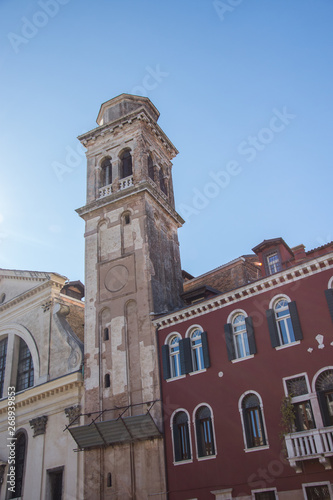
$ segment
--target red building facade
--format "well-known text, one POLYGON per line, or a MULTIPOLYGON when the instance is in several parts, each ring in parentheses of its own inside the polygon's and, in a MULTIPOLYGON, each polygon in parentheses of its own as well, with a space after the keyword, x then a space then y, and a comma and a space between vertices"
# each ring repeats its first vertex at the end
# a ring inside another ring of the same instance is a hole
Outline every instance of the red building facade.
POLYGON ((280 238, 264 241, 253 249, 254 254, 236 260, 197 279, 186 274, 184 299, 186 307, 155 319, 159 342, 169 500, 228 500, 234 498, 265 500, 276 499, 332 499, 333 411, 333 243, 308 252, 301 245, 292 249, 280 238), (241 260, 252 271, 242 274, 239 270, 241 260), (236 274, 236 287, 232 288, 233 269, 236 274), (246 281, 239 286, 239 278, 246 275, 246 281))

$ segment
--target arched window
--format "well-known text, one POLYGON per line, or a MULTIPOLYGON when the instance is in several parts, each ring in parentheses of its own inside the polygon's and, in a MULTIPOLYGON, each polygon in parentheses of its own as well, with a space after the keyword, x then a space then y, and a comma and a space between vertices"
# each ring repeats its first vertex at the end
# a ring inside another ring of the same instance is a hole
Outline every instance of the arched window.
POLYGON ((266 445, 266 439, 265 435, 263 419, 261 407, 259 399, 257 395, 253 393, 249 393, 243 398, 241 407, 242 411, 243 422, 245 435, 246 439, 246 448, 251 448, 258 447, 266 445))
POLYGON ((271 340, 273 347, 288 345, 303 338, 301 327, 296 306, 296 302, 290 302, 288 298, 283 296, 274 300, 272 309, 269 309, 266 313, 271 340))
POLYGON ((196 371, 204 369, 205 366, 204 361, 203 351, 202 336, 202 332, 198 329, 194 329, 196 330, 193 330, 190 336, 191 341, 192 363, 192 371, 196 371))
POLYGON ((148 175, 153 181, 154 179, 154 168, 153 161, 151 155, 149 155, 148 158, 148 175))
POLYGON ((164 176, 163 170, 161 168, 159 171, 159 178, 160 188, 163 193, 167 195, 167 188, 164 176))
POLYGON ((101 186, 106 186, 112 184, 112 166, 111 159, 109 158, 105 158, 102 163, 101 166, 101 186))
POLYGON ((178 335, 173 335, 169 341, 169 345, 170 367, 170 373, 171 377, 177 377, 181 375, 180 358, 179 342, 180 338, 178 335))
POLYGON ((33 386, 34 382, 34 370, 32 357, 29 349, 27 345, 21 337, 19 340, 19 349, 18 368, 17 373, 16 388, 17 392, 18 392, 33 386))
POLYGON ((122 179, 128 177, 132 175, 132 157, 130 151, 131 150, 126 150, 121 154, 120 159, 121 160, 120 167, 120 178, 122 179))
POLYGON ((173 421, 173 436, 174 452, 174 456, 175 462, 191 459, 191 450, 189 432, 189 421, 187 413, 184 411, 180 411, 175 414, 173 421))
POLYGON ((325 295, 329 311, 332 320, 333 322, 333 276, 329 281, 327 290, 325 290, 325 295))
POLYGON ((322 416, 324 426, 333 426, 333 369, 328 369, 319 374, 315 386, 322 416))
POLYGON ((211 413, 210 409, 206 406, 202 406, 196 411, 195 418, 195 422, 197 441, 197 445, 198 457, 201 457, 215 455, 215 449, 213 427, 212 422, 211 413))
POLYGON ((0 398, 4 397, 3 396, 4 383, 5 375, 6 362, 7 348, 7 337, 0 341, 0 398))
POLYGON ((22 432, 16 435, 15 448, 15 492, 10 492, 9 499, 17 498, 22 496, 23 484, 25 463, 26 445, 26 435, 22 432))
POLYGON ((253 355, 257 352, 252 318, 247 316, 245 312, 240 310, 231 313, 228 318, 228 322, 224 327, 228 357, 228 359, 231 361, 253 355))
POLYGON ((245 322, 245 318, 244 314, 238 314, 233 318, 232 325, 233 333, 233 337, 235 348, 237 358, 241 358, 249 355, 250 353, 249 345, 246 328, 245 322))

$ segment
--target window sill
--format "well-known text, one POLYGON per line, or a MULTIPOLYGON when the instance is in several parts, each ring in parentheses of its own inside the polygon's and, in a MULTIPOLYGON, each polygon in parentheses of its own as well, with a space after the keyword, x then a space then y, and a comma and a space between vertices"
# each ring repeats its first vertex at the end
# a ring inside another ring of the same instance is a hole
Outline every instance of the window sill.
POLYGON ((268 445, 259 446, 251 448, 245 448, 244 450, 246 453, 251 452, 259 451, 269 449, 269 445, 267 444, 268 445))
POLYGON ((170 382, 185 378, 187 376, 185 375, 179 375, 181 376, 174 377, 167 379, 166 378, 166 382, 170 382))
POLYGON ((230 361, 233 363, 235 363, 250 359, 252 359, 254 356, 254 354, 250 354, 252 355, 245 356, 240 358, 237 358, 230 361))
POLYGON ((195 375, 206 372, 207 370, 206 368, 202 368, 204 369, 197 370, 189 373, 190 376, 195 375))
POLYGON ((199 461, 203 461, 213 459, 215 459, 217 455, 215 454, 213 455, 205 456, 201 457, 197 457, 198 462, 199 461))
POLYGON ((174 460, 173 465, 177 466, 179 465, 183 465, 193 463, 193 459, 189 459, 191 460, 184 460, 175 462, 174 460))
POLYGON ((285 344, 275 347, 275 350, 280 350, 286 348, 292 347, 293 346, 298 345, 300 344, 300 340, 297 341, 293 342, 292 342, 288 344, 285 344))

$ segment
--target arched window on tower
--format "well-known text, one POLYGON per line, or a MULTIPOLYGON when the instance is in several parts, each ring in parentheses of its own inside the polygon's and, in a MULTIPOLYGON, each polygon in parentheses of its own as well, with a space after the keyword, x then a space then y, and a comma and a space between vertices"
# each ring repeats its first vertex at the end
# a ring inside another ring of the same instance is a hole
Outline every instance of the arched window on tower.
POLYGON ((120 164, 120 178, 122 179, 131 176, 133 172, 132 171, 132 157, 130 151, 131 150, 126 150, 121 154, 120 159, 121 163, 120 164))
POLYGON ((160 188, 163 193, 167 195, 167 188, 164 176, 163 170, 161 168, 159 171, 159 178, 160 188))
POLYGON ((111 159, 109 158, 105 158, 102 163, 101 166, 101 187, 106 186, 112 184, 112 166, 111 159))
POLYGON ((153 161, 151 155, 149 155, 148 158, 148 175, 150 179, 154 180, 154 168, 153 161))

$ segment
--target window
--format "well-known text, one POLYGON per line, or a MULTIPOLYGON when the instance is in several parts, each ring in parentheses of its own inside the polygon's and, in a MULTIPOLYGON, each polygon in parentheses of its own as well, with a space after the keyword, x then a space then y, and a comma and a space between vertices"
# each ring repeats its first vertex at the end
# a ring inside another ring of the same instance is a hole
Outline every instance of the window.
POLYGON ((181 375, 180 364, 179 340, 179 339, 180 338, 176 335, 171 338, 169 342, 170 354, 170 361, 171 377, 176 377, 181 375))
POLYGON ((163 171, 161 168, 159 171, 159 178, 160 188, 163 193, 167 195, 167 188, 163 171))
POLYGON ((109 339, 109 328, 107 327, 104 328, 104 333, 103 337, 104 341, 108 341, 109 339))
POLYGON ((34 370, 32 358, 31 354, 27 345, 21 337, 19 340, 19 352, 18 367, 16 384, 16 388, 17 392, 33 386, 34 382, 34 370))
POLYGON ((195 415, 195 422, 197 441, 197 447, 198 457, 215 456, 215 450, 213 428, 212 424, 211 411, 207 406, 201 406, 197 411, 195 415))
POLYGON ((62 500, 63 496, 63 468, 58 468, 58 469, 47 471, 48 487, 48 499, 51 500, 62 500))
POLYGON ((110 487, 112 487, 112 476, 110 472, 107 475, 107 485, 108 489, 110 487))
POLYGON ((151 155, 149 155, 148 158, 148 175, 150 179, 154 180, 154 168, 153 161, 151 155))
POLYGON ((202 332, 198 329, 194 329, 190 337, 191 341, 192 363, 192 367, 193 371, 203 370, 205 366, 204 362, 203 351, 202 340, 201 336, 202 332))
POLYGON ((293 405, 295 418, 293 430, 298 432, 313 429, 316 427, 312 409, 312 405, 309 396, 309 390, 308 381, 306 375, 301 374, 291 378, 285 379, 286 394, 292 398, 291 401, 293 405))
POLYGON ((266 311, 266 313, 272 346, 275 347, 292 344, 296 341, 301 340, 303 336, 296 306, 296 302, 290 302, 288 298, 284 297, 280 297, 273 302, 273 308, 266 311))
POLYGON ((120 178, 125 178, 132 175, 132 158, 131 154, 129 150, 125 150, 127 151, 123 152, 120 158, 121 162, 120 167, 120 178))
POLYGON ((191 450, 189 432, 189 421, 187 413, 184 411, 180 411, 175 414, 173 421, 173 436, 174 452, 174 456, 175 462, 177 462, 191 459, 191 450))
POLYGON ((266 445, 266 440, 261 405, 259 399, 257 395, 253 393, 249 393, 243 398, 241 407, 246 441, 246 448, 253 448, 260 447, 266 445))
POLYGON ((329 281, 327 290, 325 290, 325 295, 329 311, 332 320, 333 322, 333 276, 329 281))
POLYGON ((275 489, 271 490, 260 491, 254 492, 254 500, 276 500, 276 496, 275 489))
POLYGON ((6 360, 7 348, 7 336, 6 338, 0 341, 0 398, 4 397, 3 396, 4 381, 5 375, 6 360))
POLYGON ((106 186, 112 183, 112 166, 111 159, 109 158, 105 158, 102 163, 101 166, 101 184, 102 186, 106 186))
POLYGON ((25 434, 22 432, 15 437, 17 438, 15 452, 15 492, 10 492, 9 498, 12 499, 22 496, 23 487, 24 471, 25 463, 26 443, 26 439, 25 434))
POLYGON ((327 369, 320 374, 317 379, 315 386, 324 426, 333 426, 333 369, 327 369))
POLYGON ((329 485, 327 482, 327 484, 307 485, 303 485, 303 489, 305 492, 305 498, 308 500, 328 500, 332 499, 329 485))
POLYGON ((105 374, 105 388, 109 388, 110 386, 110 374, 105 374))
POLYGON ((247 317, 245 311, 239 311, 232 313, 229 317, 230 321, 224 327, 227 348, 228 358, 231 362, 236 359, 240 359, 254 354, 257 352, 253 325, 251 317, 247 317))
POLYGON ((268 274, 273 274, 278 272, 281 271, 281 263, 280 258, 278 252, 273 252, 275 253, 268 254, 266 257, 267 266, 268 274))

